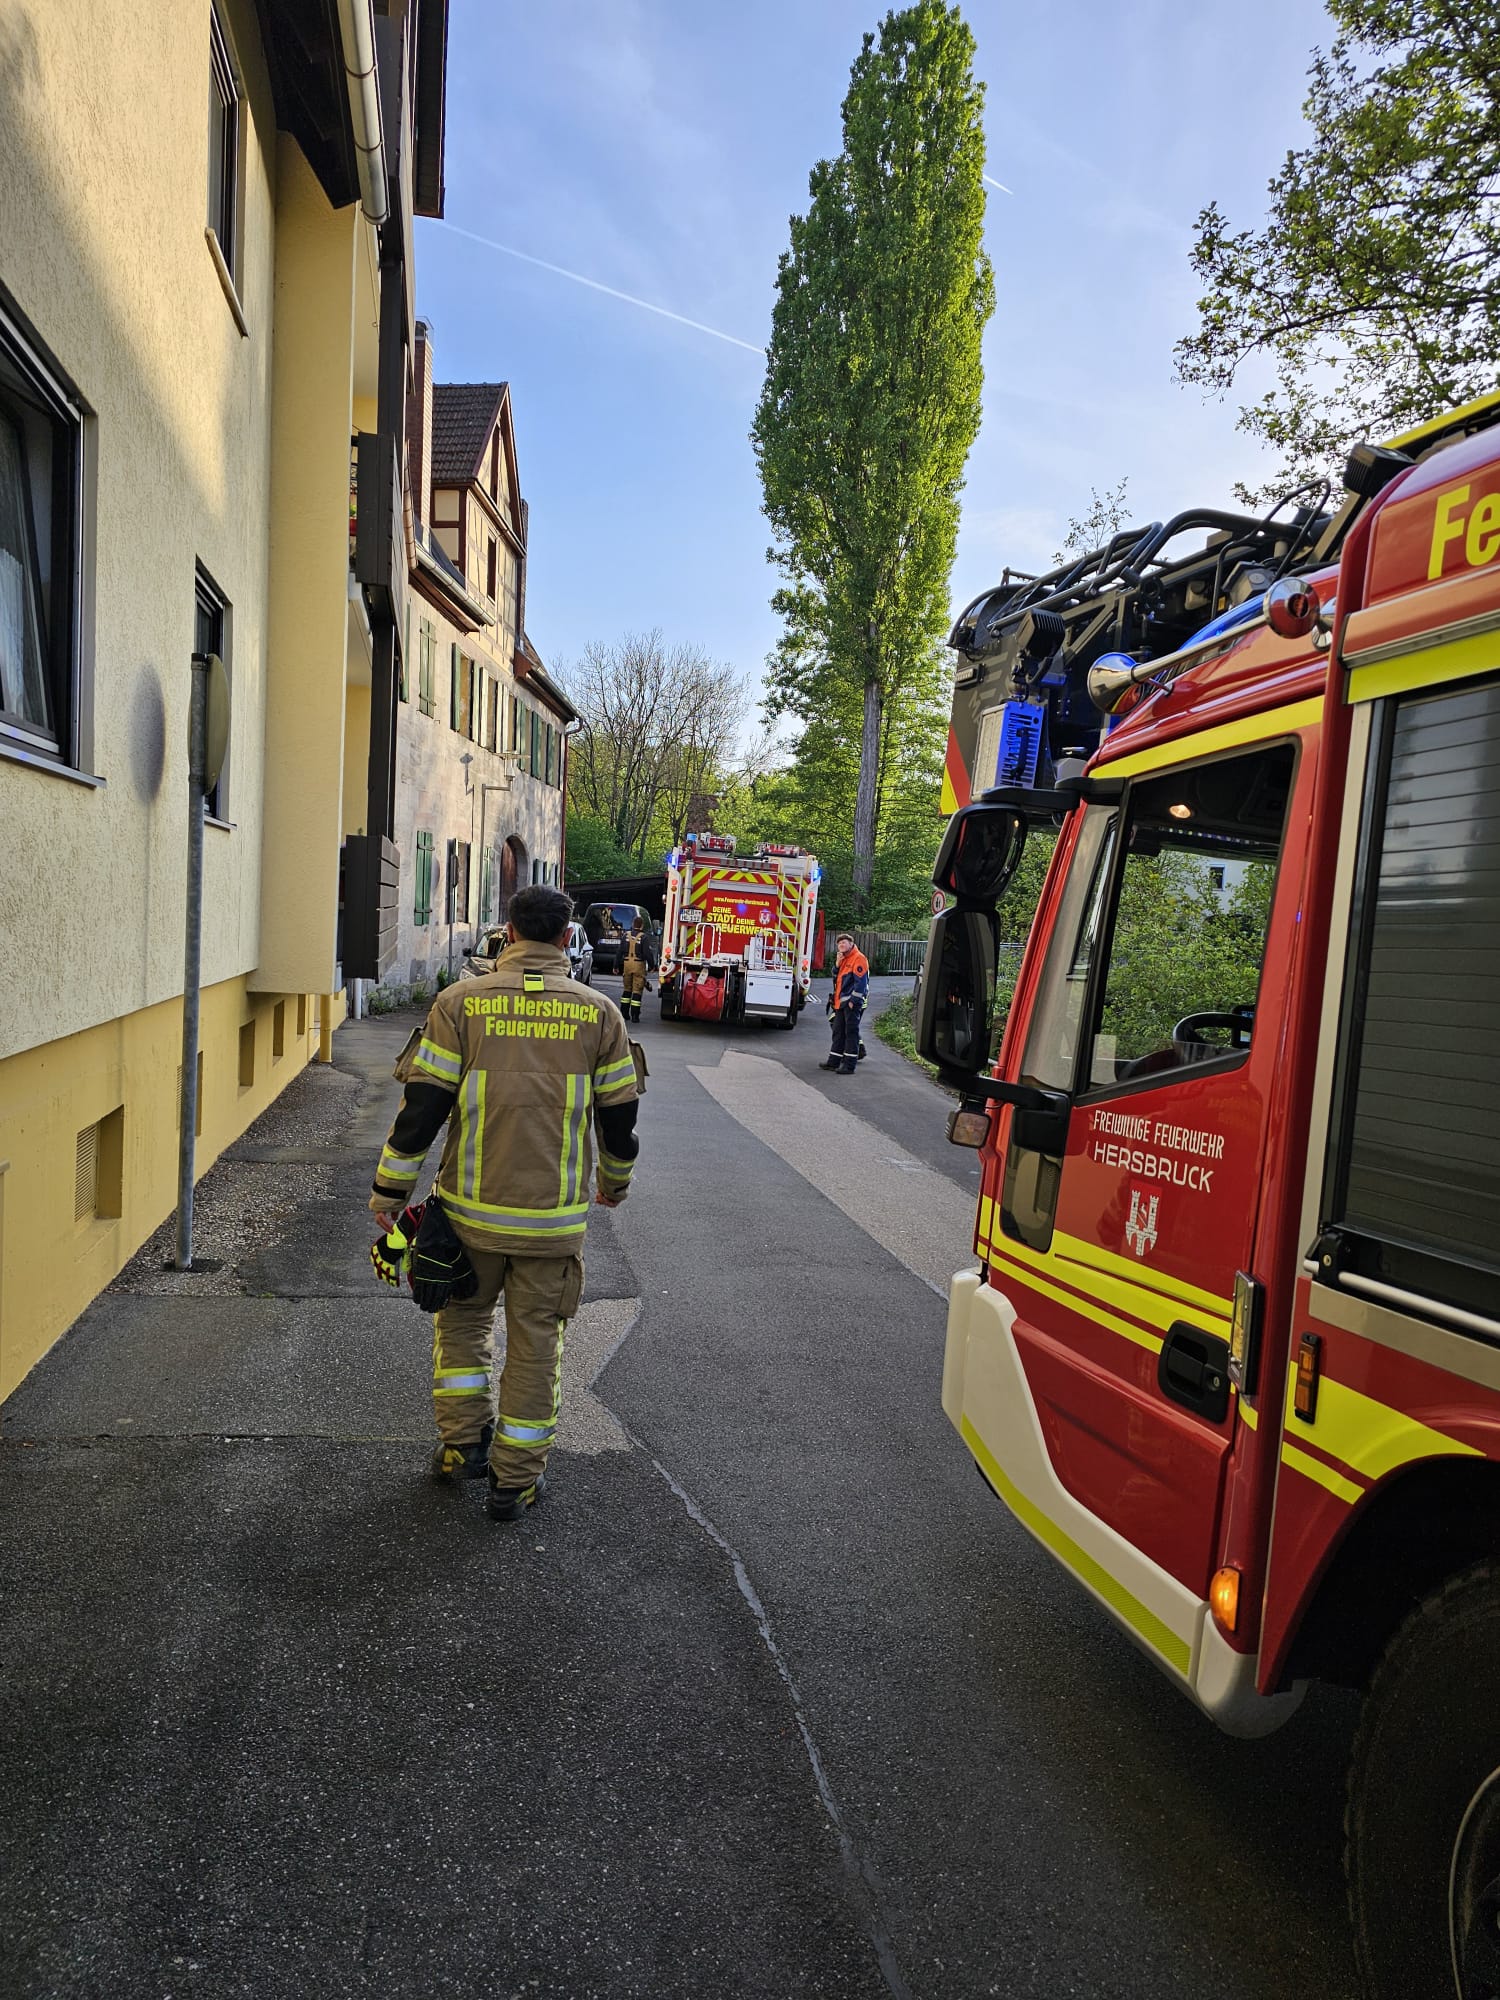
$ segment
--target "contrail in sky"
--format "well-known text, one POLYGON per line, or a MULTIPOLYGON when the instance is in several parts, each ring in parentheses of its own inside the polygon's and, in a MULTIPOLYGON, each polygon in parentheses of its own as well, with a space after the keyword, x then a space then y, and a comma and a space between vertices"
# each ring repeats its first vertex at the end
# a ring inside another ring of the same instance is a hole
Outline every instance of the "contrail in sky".
POLYGON ((446 221, 437 221, 435 225, 481 245, 662 317, 762 356, 766 353, 763 347, 577 273, 446 221))
POLYGON ((987 174, 982 174, 982 178, 985 183, 1009 195, 1013 195, 1013 190, 987 174))

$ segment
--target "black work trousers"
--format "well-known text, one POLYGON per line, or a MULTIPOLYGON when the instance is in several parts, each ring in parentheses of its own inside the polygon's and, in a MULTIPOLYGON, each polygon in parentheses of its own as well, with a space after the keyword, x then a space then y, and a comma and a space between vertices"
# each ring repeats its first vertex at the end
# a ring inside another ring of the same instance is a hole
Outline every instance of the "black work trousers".
POLYGON ((835 1010, 832 1019, 831 1058, 841 1060, 845 1071, 854 1072, 859 1054, 862 1008, 856 1003, 846 1003, 835 1010))

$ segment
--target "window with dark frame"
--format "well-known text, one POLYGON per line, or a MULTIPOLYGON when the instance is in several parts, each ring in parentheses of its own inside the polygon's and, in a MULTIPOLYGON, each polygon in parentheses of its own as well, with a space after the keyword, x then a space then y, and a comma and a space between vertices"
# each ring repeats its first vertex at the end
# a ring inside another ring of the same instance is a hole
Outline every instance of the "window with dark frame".
POLYGON ((210 60, 207 223, 214 233, 228 271, 236 276, 239 115, 240 94, 228 40, 216 6, 210 5, 210 60))
POLYGON ((466 924, 468 920, 469 898, 470 844, 451 839, 447 845, 447 868, 445 921, 451 925, 466 924))
POLYGON ((0 736, 22 747, 74 763, 77 755, 75 670, 78 630, 82 417, 71 392, 0 309, 0 736))
MULTIPOLYGON (((200 566, 196 572, 195 597, 194 653, 217 654, 229 672, 230 664, 226 647, 226 621, 227 601, 209 576, 200 566)), ((205 809, 209 819, 227 820, 228 759, 214 787, 206 796, 205 809)))
POLYGON ((1169 1077, 1206 1062, 1241 1060, 1249 1050, 1296 754, 1285 742, 1249 754, 1140 780, 1132 786, 1095 1002, 1085 1091, 1169 1077), (1225 896, 1213 877, 1230 858, 1238 865, 1235 889, 1225 896))

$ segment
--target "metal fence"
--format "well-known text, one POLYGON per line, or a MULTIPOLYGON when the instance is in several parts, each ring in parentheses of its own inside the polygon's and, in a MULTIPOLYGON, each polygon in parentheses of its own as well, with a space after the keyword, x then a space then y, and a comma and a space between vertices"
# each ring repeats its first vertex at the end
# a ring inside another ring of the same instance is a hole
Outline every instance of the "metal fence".
POLYGON ((856 945, 867 959, 873 973, 916 975, 921 970, 926 950, 927 937, 905 937, 868 930, 856 930, 854 934, 856 945))
MULTIPOLYGON (((916 977, 923 969, 928 940, 927 936, 905 937, 868 930, 855 930, 855 942, 869 961, 872 973, 916 977)), ((1004 941, 997 945, 997 984, 1007 998, 1015 982, 1025 941, 1004 941)))

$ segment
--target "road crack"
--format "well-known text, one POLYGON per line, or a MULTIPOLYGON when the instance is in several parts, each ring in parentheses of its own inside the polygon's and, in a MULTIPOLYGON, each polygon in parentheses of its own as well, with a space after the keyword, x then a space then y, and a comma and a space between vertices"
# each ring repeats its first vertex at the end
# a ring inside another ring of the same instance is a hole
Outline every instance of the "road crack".
POLYGON ((855 1843, 835 1793, 808 1720, 802 1696, 773 1631, 768 1613, 740 1554, 665 1465, 626 1426, 622 1426, 633 1447, 641 1451, 693 1521, 728 1558, 738 1588, 753 1617, 762 1642, 788 1694, 819 1798, 836 1837, 849 1895, 873 1949, 886 1987, 895 2000, 912 2000, 881 1910, 882 1891, 873 1864, 855 1843))

